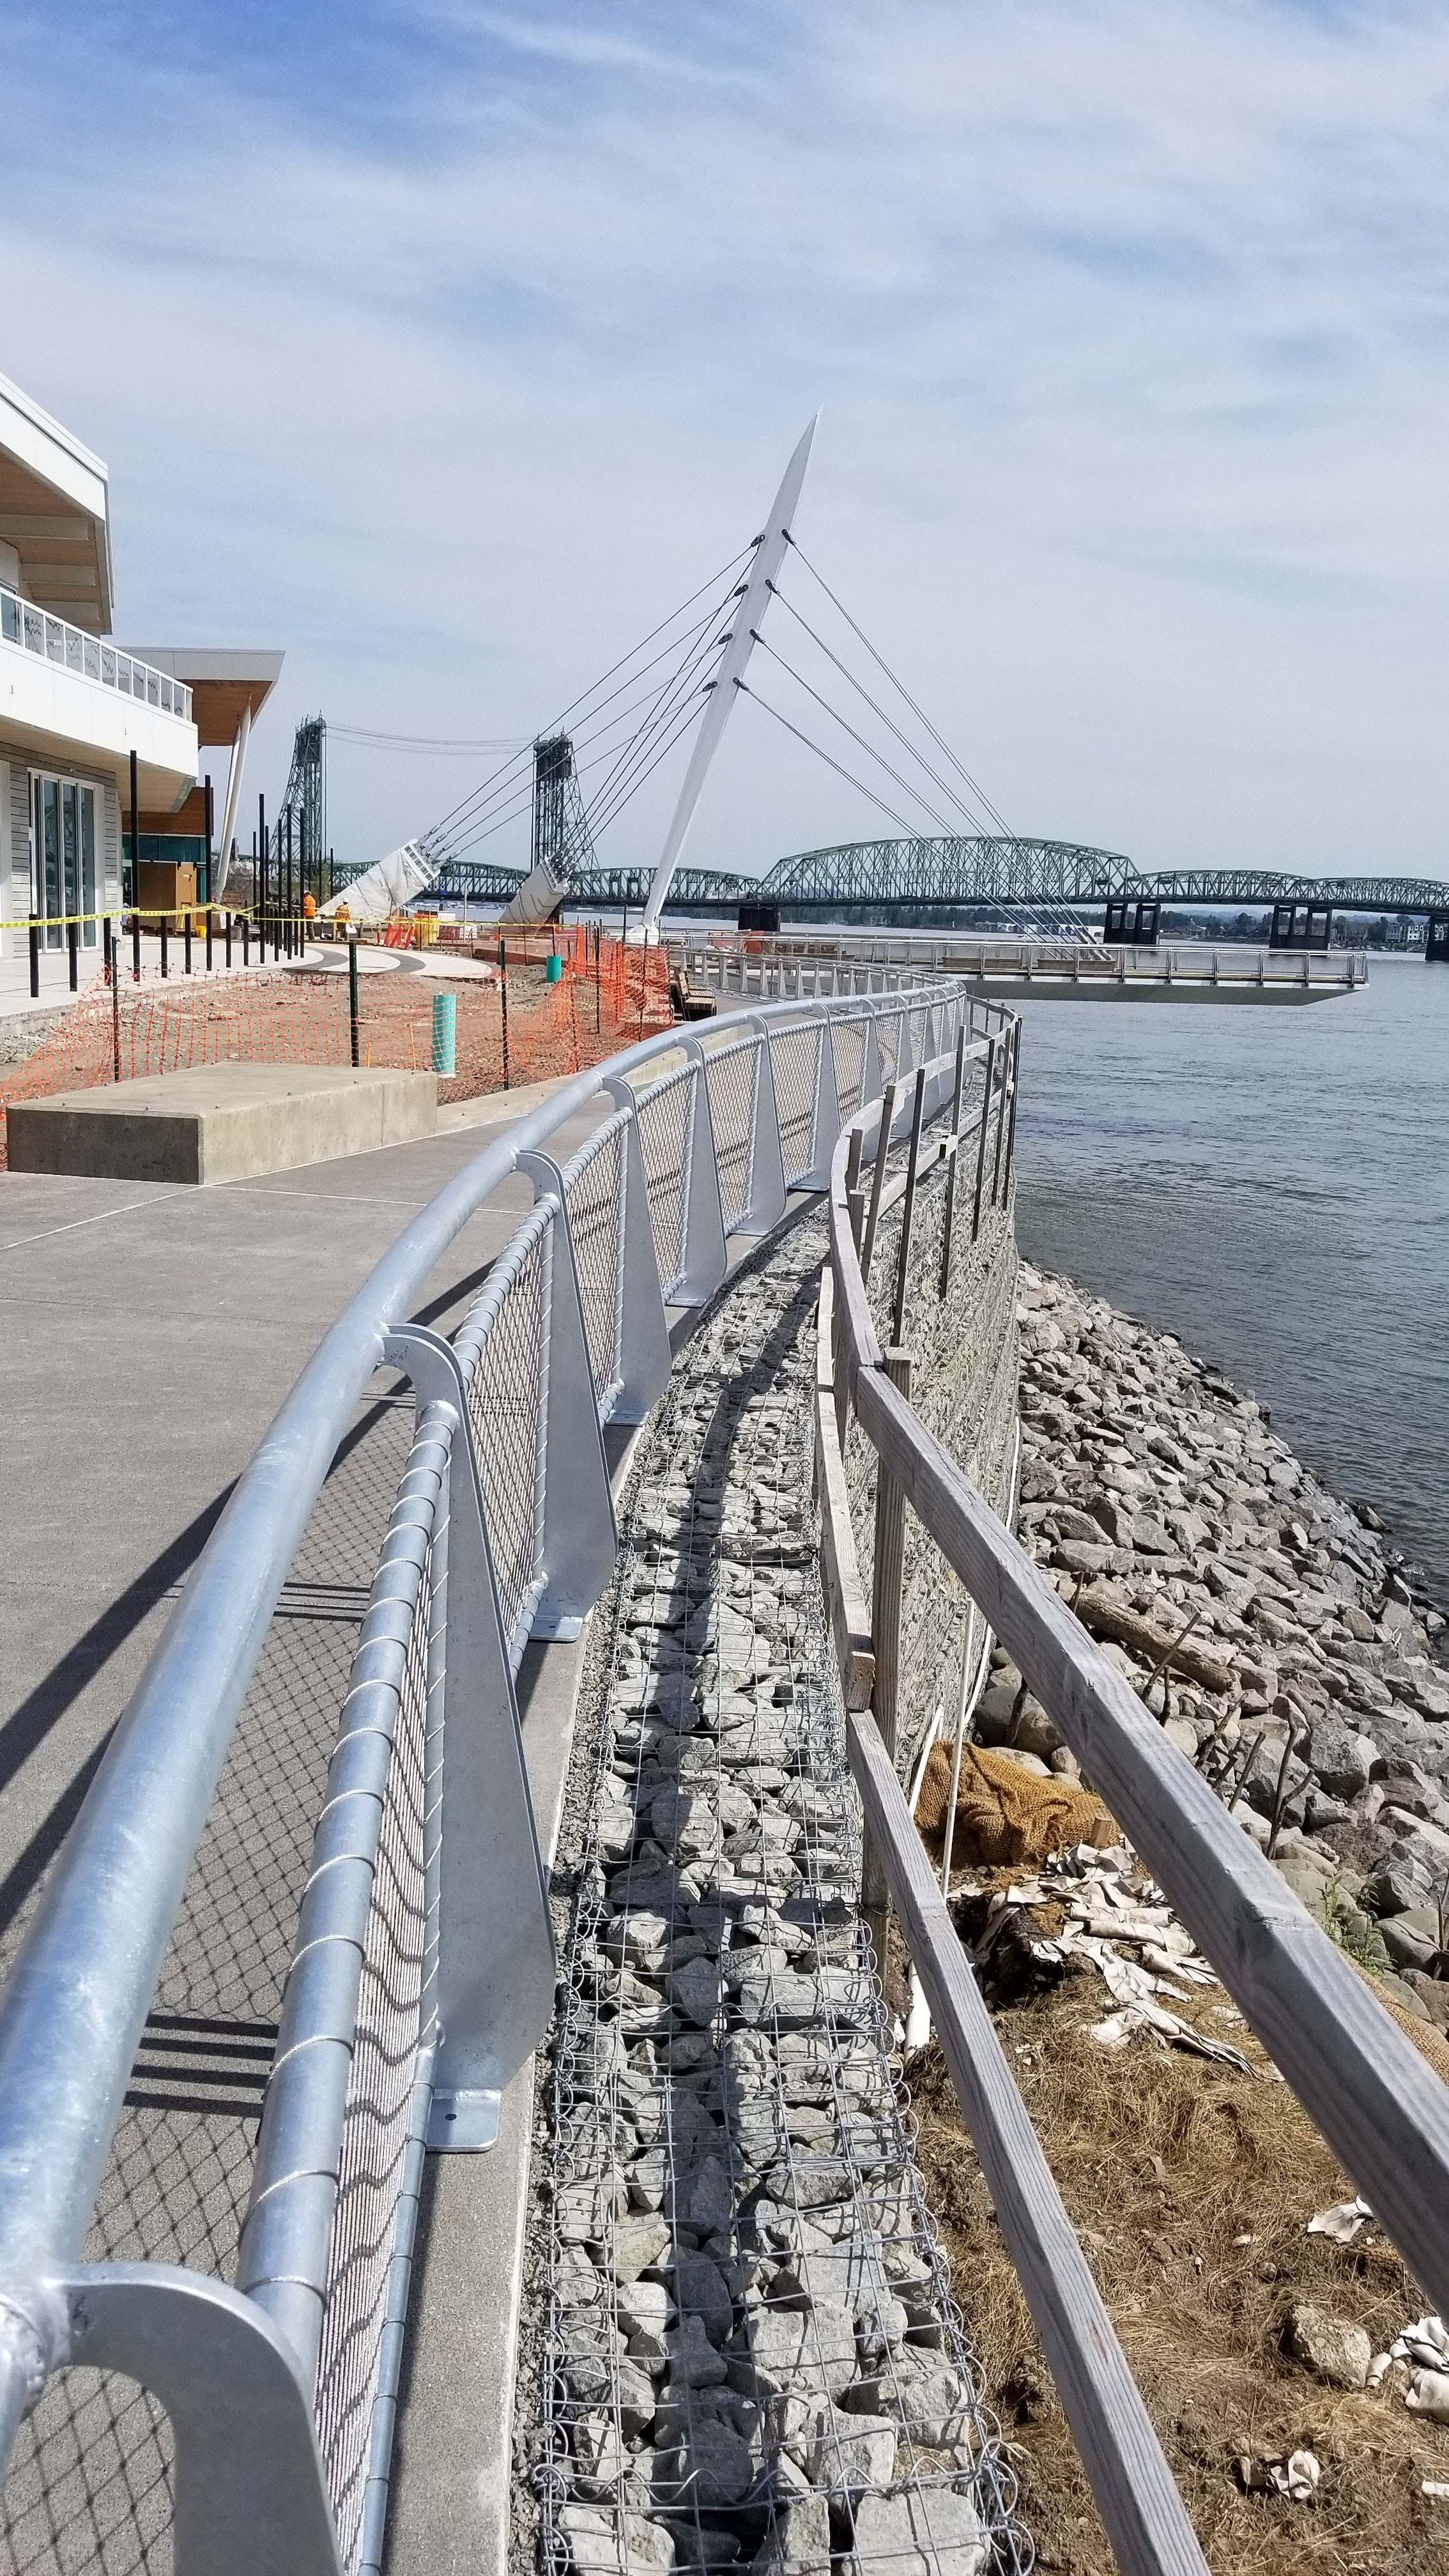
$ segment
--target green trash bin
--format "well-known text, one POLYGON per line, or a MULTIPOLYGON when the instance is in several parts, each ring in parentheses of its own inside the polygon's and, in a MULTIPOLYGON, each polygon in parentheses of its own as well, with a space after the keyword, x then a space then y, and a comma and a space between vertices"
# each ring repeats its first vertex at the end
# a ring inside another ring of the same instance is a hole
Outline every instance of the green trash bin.
POLYGON ((559 982, 562 976, 563 960, 558 954, 551 954, 545 962, 546 970, 546 983, 553 984, 559 982))

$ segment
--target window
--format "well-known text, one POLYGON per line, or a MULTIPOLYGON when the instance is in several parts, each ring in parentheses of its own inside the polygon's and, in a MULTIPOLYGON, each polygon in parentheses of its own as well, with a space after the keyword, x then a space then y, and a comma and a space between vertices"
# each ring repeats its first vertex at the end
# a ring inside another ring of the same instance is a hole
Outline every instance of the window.
POLYGON ((44 924, 47 947, 63 947, 67 920, 78 916, 81 945, 93 948, 97 943, 95 788, 77 781, 32 773, 31 874, 31 910, 44 924))

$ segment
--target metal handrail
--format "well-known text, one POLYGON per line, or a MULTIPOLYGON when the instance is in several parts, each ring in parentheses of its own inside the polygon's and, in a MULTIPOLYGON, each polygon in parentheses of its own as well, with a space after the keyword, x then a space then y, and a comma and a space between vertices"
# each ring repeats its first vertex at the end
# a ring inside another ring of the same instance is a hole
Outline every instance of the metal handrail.
MULTIPOLYGON (((301 2486, 318 2470, 305 2353, 251 2298, 167 2267, 84 2265, 84 2239, 171 1928, 278 1597, 337 1448, 378 1368, 403 1367, 434 1423, 453 1420, 447 1585, 464 1609, 459 1681, 476 1695, 486 1666, 498 1706, 514 1706, 469 1423, 469 1376, 481 1346, 476 1308, 455 1349, 406 1322, 410 1308, 461 1228, 502 1184, 521 1172, 554 1207, 551 1341, 542 1379, 560 1467, 548 1483, 532 1571, 537 1633, 575 1634, 613 1559, 613 1523, 598 1427, 604 1404, 590 1371, 562 1177, 546 1152, 553 1137, 589 1109, 627 1110, 630 1171, 617 1256, 625 1271, 621 1387, 601 1391, 624 1419, 639 1418, 668 1376, 662 1297, 639 1148, 636 1080, 682 1050, 691 1074, 691 1146, 678 1175, 684 1267, 674 1302, 704 1303, 728 1268, 704 1049, 671 1029, 578 1076, 476 1157, 409 1226, 325 1337, 246 1466, 144 1671, 58 1860, 0 2006, 0 2468, 26 2406, 98 2330, 112 2366, 177 2385, 176 2340, 191 2331, 185 2298, 203 2292, 207 2332, 242 2338, 252 2379, 285 2424, 301 2486), (467 1582, 458 1571, 469 1522, 475 1527, 467 1582), (171 2323, 153 2333, 154 2288, 171 2323), (590 1488, 586 1441, 598 1449, 590 1488)), ((752 1133, 752 1206, 736 1221, 742 1232, 779 1220, 789 1186, 822 1186, 823 1170, 783 1166, 768 1069, 777 1035, 802 1023, 861 1024, 871 1088, 881 1021, 923 1022, 923 1055, 1000 1015, 950 985, 912 986, 899 995, 781 1003, 718 1024, 726 1045, 748 1026, 762 1051, 752 1133)), ((436 1893, 441 2097, 481 2144, 498 2094, 497 2048, 476 2044, 476 1886, 448 1889, 436 1893)), ((208 2480, 240 2472, 224 2441, 213 2438, 204 2479, 185 2467, 178 2430, 177 2576, 224 2564, 195 2535, 208 2480)), ((319 2185, 299 2218, 314 2263, 336 2185, 337 2136, 309 2134, 306 2153, 319 2185)), ((492 1782, 451 1753, 443 1768, 443 1850, 447 1855, 449 1798, 487 1810, 492 1782)), ((834 1040, 816 1050, 818 1092, 806 1150, 829 1166, 834 1040)), ((331 2047, 345 2045, 347 2014, 331 1996, 316 2026, 331 2047)), ((532 1820, 524 1781, 525 1820, 512 1842, 527 1887, 532 1820)), ((252 2488, 230 2511, 254 2517, 275 2501, 252 2488)), ((506 1972, 497 1979, 517 2042, 520 2024, 506 1972)), ((336 2087, 322 2086, 332 2124, 340 2117, 336 2087)), ((326 1809, 313 1870, 327 1864, 326 1809)))
POLYGON ((78 675, 189 722, 192 718, 192 688, 107 641, 77 627, 0 584, 0 640, 78 675))

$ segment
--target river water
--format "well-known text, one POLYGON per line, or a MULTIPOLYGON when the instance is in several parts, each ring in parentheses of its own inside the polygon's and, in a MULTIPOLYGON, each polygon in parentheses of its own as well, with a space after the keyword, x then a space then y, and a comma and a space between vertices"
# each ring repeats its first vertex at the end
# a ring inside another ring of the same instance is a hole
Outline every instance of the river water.
POLYGON ((1340 1495, 1370 1501, 1441 1600, 1449 1598, 1449 966, 1374 957, 1366 990, 1297 1008, 1045 1003, 1026 1005, 1018 1137, 1018 1229, 1023 1251, 1181 1340, 1271 1407, 1275 1428, 1340 1495))

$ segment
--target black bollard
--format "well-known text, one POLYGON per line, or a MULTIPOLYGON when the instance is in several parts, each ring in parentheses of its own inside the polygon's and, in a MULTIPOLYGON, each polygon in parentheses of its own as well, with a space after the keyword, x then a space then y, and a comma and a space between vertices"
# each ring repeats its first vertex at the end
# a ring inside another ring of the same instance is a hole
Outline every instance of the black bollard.
POLYGON ((40 975, 39 920, 32 914, 29 925, 30 972, 30 990, 32 999, 38 999, 40 990, 40 975))
POLYGON ((160 975, 164 981, 168 976, 168 947, 169 917, 163 914, 160 923, 160 975))
POLYGON ((67 937, 69 980, 69 988, 74 993, 78 991, 78 966, 79 924, 74 916, 67 921, 67 937))

